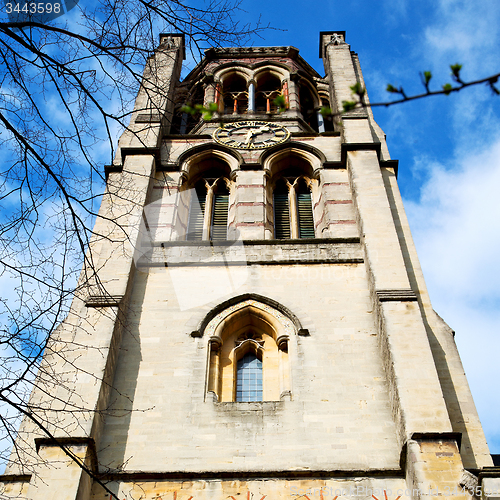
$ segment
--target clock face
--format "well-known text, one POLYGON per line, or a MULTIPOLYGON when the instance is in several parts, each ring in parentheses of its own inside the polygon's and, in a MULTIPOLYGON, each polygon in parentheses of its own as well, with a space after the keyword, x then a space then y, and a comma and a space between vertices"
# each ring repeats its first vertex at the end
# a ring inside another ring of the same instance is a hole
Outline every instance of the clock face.
POLYGON ((242 121, 227 124, 217 129, 213 135, 214 140, 219 143, 237 149, 261 149, 273 146, 284 142, 288 140, 290 136, 290 132, 284 127, 277 124, 261 121, 242 121))

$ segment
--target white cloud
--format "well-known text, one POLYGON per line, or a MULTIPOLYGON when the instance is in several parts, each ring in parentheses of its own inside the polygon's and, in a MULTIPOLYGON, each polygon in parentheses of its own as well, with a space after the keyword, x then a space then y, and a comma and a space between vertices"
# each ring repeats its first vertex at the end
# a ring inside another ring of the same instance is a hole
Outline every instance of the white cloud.
POLYGON ((486 72, 491 69, 498 68, 498 59, 497 55, 499 36, 500 3, 496 0, 486 0, 479 2, 472 0, 440 0, 437 4, 424 35, 424 42, 420 48, 428 60, 434 62, 435 70, 439 68, 448 71, 448 65, 458 62, 464 65, 464 75, 469 70, 475 74, 480 71, 486 72))
POLYGON ((500 183, 500 137, 496 141, 479 151, 471 152, 447 165, 426 163, 422 158, 417 168, 428 175, 428 179, 423 185, 417 202, 406 201, 405 204, 434 308, 456 332, 456 339, 485 431, 489 435, 492 452, 500 453, 500 433, 497 426, 500 416, 500 402, 491 389, 500 377, 500 365, 497 360, 500 350, 500 290, 498 283, 500 272, 500 261, 498 257, 500 245, 500 205, 498 201, 498 187, 500 183))

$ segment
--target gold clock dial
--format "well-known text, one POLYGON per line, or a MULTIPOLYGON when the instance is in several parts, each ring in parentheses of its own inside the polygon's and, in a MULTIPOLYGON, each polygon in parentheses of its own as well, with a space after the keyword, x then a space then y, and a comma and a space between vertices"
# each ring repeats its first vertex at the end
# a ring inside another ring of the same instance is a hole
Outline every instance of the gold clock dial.
POLYGON ((213 135, 214 140, 219 143, 237 149, 261 149, 273 146, 284 142, 288 140, 290 136, 290 132, 284 127, 278 124, 261 121, 242 121, 230 123, 218 128, 213 135))

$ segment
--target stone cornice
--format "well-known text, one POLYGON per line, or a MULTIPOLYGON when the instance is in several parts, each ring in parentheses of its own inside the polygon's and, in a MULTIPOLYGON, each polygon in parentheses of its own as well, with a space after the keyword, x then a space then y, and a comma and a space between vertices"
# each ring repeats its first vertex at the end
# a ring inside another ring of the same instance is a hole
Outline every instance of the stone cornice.
POLYGON ((417 296, 413 290, 409 289, 386 289, 384 290, 377 290, 376 295, 380 302, 393 301, 417 301, 417 296))
POLYGON ((85 307, 91 307, 95 308, 100 307, 119 307, 120 304, 124 296, 118 295, 89 295, 85 301, 85 307))

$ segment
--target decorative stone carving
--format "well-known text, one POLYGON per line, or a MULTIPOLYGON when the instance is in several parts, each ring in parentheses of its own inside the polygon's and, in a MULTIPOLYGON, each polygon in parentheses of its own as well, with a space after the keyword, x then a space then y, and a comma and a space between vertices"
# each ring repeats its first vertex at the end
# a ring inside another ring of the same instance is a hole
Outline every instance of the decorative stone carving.
POLYGON ((346 44, 342 35, 338 33, 335 33, 331 35, 330 41, 328 45, 342 45, 346 44))
POLYGON ((164 38, 161 43, 160 46, 162 49, 168 49, 166 50, 176 49, 176 45, 174 40, 173 37, 169 36, 164 38))
POLYGON ((291 336, 293 333, 293 326, 291 321, 280 312, 273 308, 267 305, 254 300, 245 300, 247 301, 240 302, 229 307, 218 314, 211 320, 205 329, 204 334, 213 335, 217 326, 228 316, 234 312, 248 306, 251 306, 265 311, 273 316, 282 324, 285 334, 291 336))
POLYGON ((261 335, 254 333, 250 331, 242 335, 235 341, 235 345, 236 347, 240 347, 242 345, 247 342, 251 342, 255 344, 257 348, 264 348, 264 342, 262 339, 261 335))

